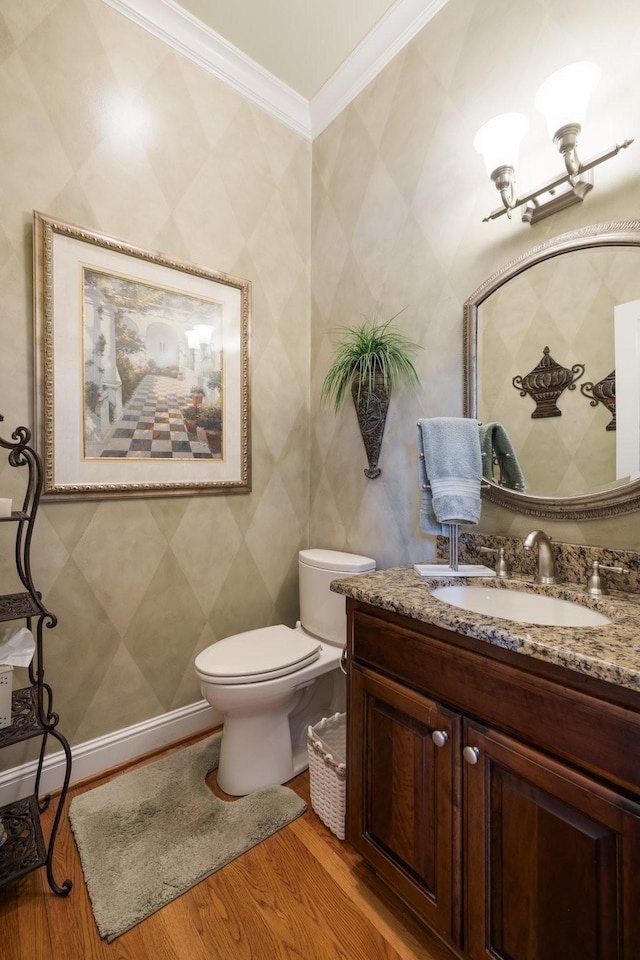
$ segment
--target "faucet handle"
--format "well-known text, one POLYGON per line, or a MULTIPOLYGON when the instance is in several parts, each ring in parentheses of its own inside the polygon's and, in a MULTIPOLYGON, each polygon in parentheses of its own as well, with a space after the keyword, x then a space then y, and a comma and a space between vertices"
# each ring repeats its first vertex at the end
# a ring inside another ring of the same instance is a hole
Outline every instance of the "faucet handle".
POLYGON ((496 576, 499 578, 510 578, 510 571, 504 555, 504 547, 496 548, 491 548, 483 546, 478 547, 480 553, 495 554, 498 558, 495 567, 496 576))
POLYGON ((601 569, 620 574, 630 574, 630 569, 622 566, 611 566, 605 565, 597 561, 593 561, 591 570, 586 583, 585 592, 590 595, 595 596, 605 595, 609 592, 604 583, 600 575, 601 569))

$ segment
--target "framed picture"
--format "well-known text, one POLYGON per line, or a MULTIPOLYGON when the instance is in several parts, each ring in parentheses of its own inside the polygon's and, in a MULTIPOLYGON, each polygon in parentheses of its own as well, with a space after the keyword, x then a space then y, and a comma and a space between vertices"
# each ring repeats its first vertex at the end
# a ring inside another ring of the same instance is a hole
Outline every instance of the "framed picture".
POLYGON ((58 500, 250 492, 250 385, 249 376, 250 282, 134 247, 128 243, 34 212, 35 388, 35 440, 44 464, 43 500, 58 500))

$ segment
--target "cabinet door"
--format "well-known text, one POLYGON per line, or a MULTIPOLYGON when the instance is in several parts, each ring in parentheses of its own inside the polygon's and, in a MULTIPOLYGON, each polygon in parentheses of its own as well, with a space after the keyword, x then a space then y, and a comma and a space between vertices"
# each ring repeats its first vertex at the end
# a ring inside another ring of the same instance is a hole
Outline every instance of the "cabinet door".
POLYGON ((460 850, 459 781, 460 717, 431 700, 371 671, 351 663, 350 674, 347 838, 400 896, 427 921, 455 941, 459 942, 460 888, 460 850))
POLYGON ((640 861, 640 806, 574 770, 504 736, 465 721, 463 736, 465 825, 465 950, 475 960, 637 960, 640 956, 640 899, 637 866, 640 861))

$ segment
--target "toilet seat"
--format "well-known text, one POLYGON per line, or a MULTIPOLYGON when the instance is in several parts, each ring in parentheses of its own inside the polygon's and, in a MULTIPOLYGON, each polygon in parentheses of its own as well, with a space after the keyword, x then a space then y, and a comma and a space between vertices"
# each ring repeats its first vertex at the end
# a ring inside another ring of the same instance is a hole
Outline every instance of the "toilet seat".
POLYGON ((323 645, 315 638, 281 624, 237 634, 214 643, 199 654, 195 661, 195 669, 200 678, 216 684, 242 684, 274 679, 291 674, 316 661, 320 654, 323 645))

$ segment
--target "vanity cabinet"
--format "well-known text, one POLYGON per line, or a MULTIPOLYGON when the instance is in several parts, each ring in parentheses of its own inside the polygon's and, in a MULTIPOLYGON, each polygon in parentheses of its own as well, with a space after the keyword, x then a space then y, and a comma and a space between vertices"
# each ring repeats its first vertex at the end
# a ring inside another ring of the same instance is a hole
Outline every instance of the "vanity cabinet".
POLYGON ((459 843, 460 768, 456 761, 460 748, 461 717, 430 699, 402 686, 388 678, 353 664, 350 676, 349 734, 352 746, 350 758, 357 752, 358 758, 349 778, 350 840, 375 869, 414 910, 440 931, 457 939, 458 932, 460 884, 459 843))
POLYGON ((637 960, 640 948, 640 697, 599 681, 362 603, 348 598, 349 659, 347 839, 409 907, 449 945, 453 955, 480 960, 637 960))
POLYGON ((57 833, 70 780, 72 758, 68 742, 57 728, 60 717, 53 709, 53 690, 44 678, 45 629, 55 628, 56 618, 46 607, 33 581, 31 567, 31 542, 42 486, 42 465, 38 453, 29 445, 30 433, 25 427, 19 427, 12 433, 12 440, 0 439, 0 450, 7 451, 9 465, 26 471, 26 490, 21 508, 0 519, 3 528, 15 535, 14 552, 16 572, 23 591, 0 595, 0 625, 19 620, 34 636, 36 650, 28 669, 28 685, 12 691, 10 724, 0 728, 0 749, 35 738, 40 742, 39 757, 36 767, 32 794, 0 807, 0 819, 3 828, 0 846, 0 887, 40 867, 46 867, 47 878, 52 891, 59 896, 68 896, 73 882, 68 879, 58 885, 53 875, 53 855, 57 833), (39 797, 40 784, 47 743, 50 737, 56 740, 62 749, 64 757, 64 779, 48 841, 44 838, 39 816, 49 807, 50 796, 39 797))

